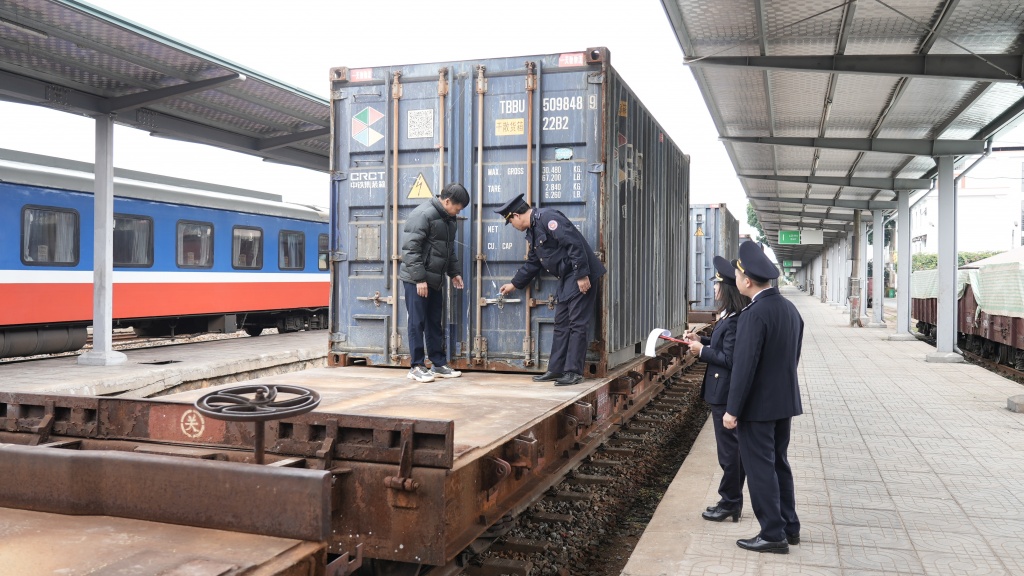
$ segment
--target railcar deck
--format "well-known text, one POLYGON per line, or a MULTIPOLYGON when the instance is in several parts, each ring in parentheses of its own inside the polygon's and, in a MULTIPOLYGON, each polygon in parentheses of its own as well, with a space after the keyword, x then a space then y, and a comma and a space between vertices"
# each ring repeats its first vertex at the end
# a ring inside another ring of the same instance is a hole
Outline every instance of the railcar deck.
POLYGON ((0 508, 0 565, 4 574, 31 575, 56 574, 75 576, 102 574, 113 576, 155 576, 159 574, 235 574, 268 575, 273 574, 316 575, 316 567, 324 564, 325 546, 321 543, 104 516, 72 516, 5 508, 0 508))
MULTIPOLYGON (((358 366, 313 369, 248 381, 246 385, 302 386, 320 393, 322 402, 313 412, 266 423, 265 466, 256 465, 254 424, 204 418, 193 405, 198 398, 218 388, 180 392, 151 399, 0 392, 0 442, 23 445, 7 448, 28 469, 43 471, 57 467, 74 472, 95 468, 115 470, 125 490, 101 490, 87 498, 89 510, 115 510, 110 515, 326 542, 330 554, 348 554, 361 545, 363 558, 412 566, 445 566, 507 515, 516 513, 537 499, 637 412, 692 360, 673 344, 654 358, 640 357, 615 369, 609 375, 569 387, 533 382, 529 375, 466 371, 460 378, 421 383, 406 378, 407 369, 358 366), (261 494, 287 494, 299 487, 311 495, 275 512, 252 506, 252 487, 260 487, 261 494), (154 491, 166 496, 174 490, 175 505, 153 504, 154 491), (232 525, 217 509, 228 510, 242 519, 232 525), (220 490, 210 496, 204 486, 220 490)), ((37 484, 0 477, 0 506, 79 514, 82 501, 64 478, 45 479, 37 484)))

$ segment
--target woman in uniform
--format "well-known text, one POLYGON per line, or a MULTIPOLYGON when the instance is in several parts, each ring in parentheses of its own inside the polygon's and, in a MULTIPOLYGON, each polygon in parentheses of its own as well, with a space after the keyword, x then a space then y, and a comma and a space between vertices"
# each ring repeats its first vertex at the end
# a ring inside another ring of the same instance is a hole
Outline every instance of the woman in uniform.
POLYGON ((701 389, 701 395, 711 406, 719 463, 724 473, 719 488, 720 500, 716 505, 707 507, 701 516, 706 520, 719 522, 730 517, 737 523, 741 515, 743 500, 742 491, 745 478, 739 455, 737 431, 724 428, 722 420, 726 411, 738 317, 741 312, 750 302, 749 298, 740 294, 736 286, 734 263, 715 255, 714 264, 716 270, 714 287, 715 299, 719 306, 719 318, 710 338, 702 337, 690 332, 684 333, 684 339, 689 341, 690 351, 700 360, 708 364, 701 389))

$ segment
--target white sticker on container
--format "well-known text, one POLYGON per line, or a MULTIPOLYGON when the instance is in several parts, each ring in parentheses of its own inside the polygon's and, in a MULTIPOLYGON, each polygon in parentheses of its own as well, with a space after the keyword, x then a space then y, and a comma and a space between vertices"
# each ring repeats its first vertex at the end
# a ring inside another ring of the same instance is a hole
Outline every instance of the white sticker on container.
POLYGON ((420 109, 416 110, 409 110, 407 118, 407 135, 409 139, 426 138, 433 138, 434 134, 434 130, 433 109, 420 109))

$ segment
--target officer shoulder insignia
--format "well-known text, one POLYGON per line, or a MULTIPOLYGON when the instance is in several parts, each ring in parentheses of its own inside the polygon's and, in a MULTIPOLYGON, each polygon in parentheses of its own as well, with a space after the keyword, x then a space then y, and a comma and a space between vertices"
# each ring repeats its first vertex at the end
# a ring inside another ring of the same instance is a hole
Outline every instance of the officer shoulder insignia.
POLYGON ((553 219, 548 222, 547 226, 549 230, 553 231, 557 230, 558 226, 558 224, 556 220, 553 219))

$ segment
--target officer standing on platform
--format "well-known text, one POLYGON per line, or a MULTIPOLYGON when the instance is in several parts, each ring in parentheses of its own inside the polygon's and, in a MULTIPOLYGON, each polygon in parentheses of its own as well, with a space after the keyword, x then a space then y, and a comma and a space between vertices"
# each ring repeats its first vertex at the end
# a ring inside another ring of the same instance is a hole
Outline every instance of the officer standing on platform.
POLYGON ((750 299, 737 291, 734 264, 720 256, 714 256, 713 263, 716 270, 714 289, 715 299, 719 306, 719 316, 710 339, 687 331, 682 338, 690 342, 689 349, 699 360, 707 363, 700 394, 711 407, 719 464, 723 472, 719 487, 720 501, 703 512, 702 517, 710 521, 720 521, 731 517, 734 522, 738 521, 742 512, 743 498, 742 490, 745 476, 741 463, 736 429, 725 429, 722 422, 730 389, 730 378, 733 362, 739 313, 750 303, 750 299))
POLYGON ((756 537, 736 541, 739 547, 754 551, 787 554, 791 545, 799 544, 800 525, 795 508, 794 481, 787 454, 790 437, 792 417, 802 413, 797 371, 801 350, 804 323, 794 305, 768 283, 779 276, 778 270, 756 243, 748 241, 740 245, 736 269, 737 287, 743 295, 751 297, 752 302, 739 316, 730 389, 722 426, 729 429, 737 428, 741 461, 746 474, 752 507, 762 529, 756 537))
POLYGON ((555 312, 553 341, 546 373, 532 378, 536 381, 554 381, 556 386, 572 385, 582 383, 586 353, 589 341, 588 331, 597 298, 597 282, 607 271, 580 232, 564 214, 554 209, 532 209, 520 194, 495 211, 518 230, 525 231, 529 249, 527 261, 517 272, 511 282, 501 286, 499 292, 504 295, 525 287, 543 270, 560 279, 555 312))

